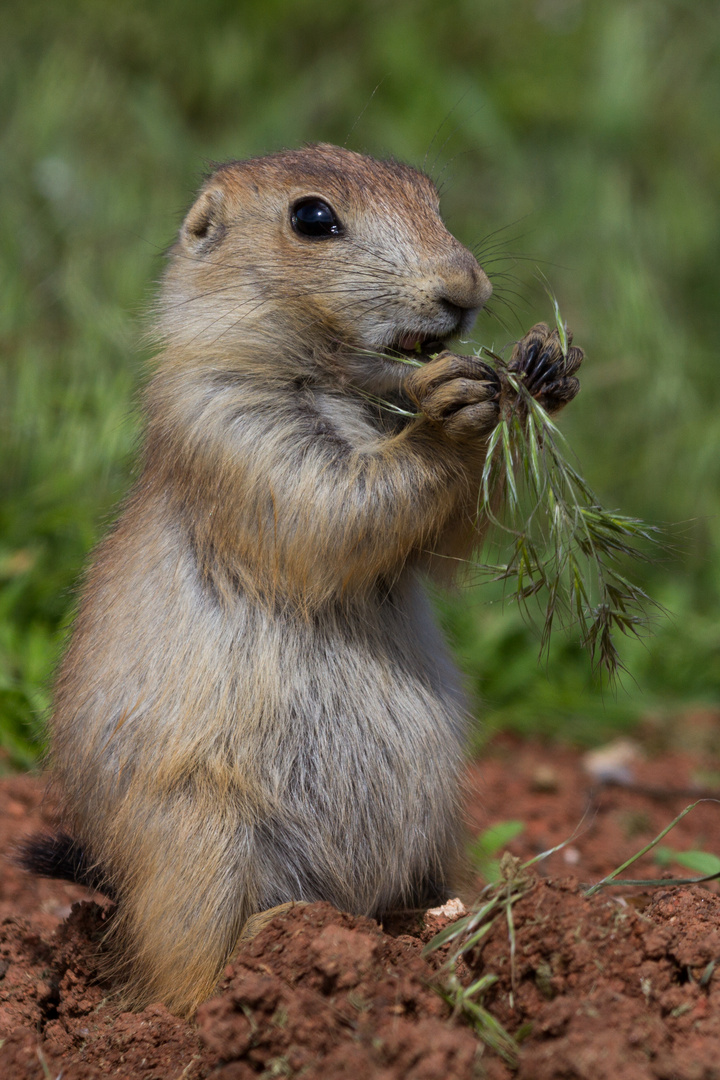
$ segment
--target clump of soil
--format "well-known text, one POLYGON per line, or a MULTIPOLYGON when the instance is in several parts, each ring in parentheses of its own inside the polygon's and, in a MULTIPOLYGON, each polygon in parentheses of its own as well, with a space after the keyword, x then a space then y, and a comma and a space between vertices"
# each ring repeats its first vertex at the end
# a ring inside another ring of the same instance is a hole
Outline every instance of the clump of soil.
MULTIPOLYGON (((102 936, 112 916, 112 905, 69 884, 35 880, 4 860, 0 877, 0 1077, 16 1080, 98 1080, 107 1078, 267 1080, 273 1077, 463 1080, 472 1078, 536 1080, 713 1080, 720 1077, 720 976, 713 967, 720 958, 720 897, 709 887, 616 890, 587 898, 568 872, 588 882, 608 872, 665 826, 691 799, 699 763, 707 777, 713 766, 707 756, 674 751, 634 764, 631 786, 600 787, 584 772, 579 754, 504 738, 468 771, 468 820, 476 832, 509 817, 525 822, 524 832, 510 847, 523 860, 573 835, 572 843, 537 868, 555 876, 536 880, 513 906, 514 954, 511 960, 508 922, 501 915, 457 975, 466 983, 490 972, 498 977, 481 1002, 507 1030, 522 1039, 515 1068, 488 1050, 438 992, 446 950, 424 957, 423 946, 448 920, 411 912, 384 925, 338 912, 326 904, 299 905, 273 920, 253 941, 243 945, 193 1022, 177 1019, 158 1003, 134 1015, 120 1010, 115 987, 101 976, 102 936)), ((15 776, 0 781, 0 856, 24 834, 52 826, 52 805, 43 802, 38 778, 15 776)), ((677 848, 720 849, 720 806, 703 802, 667 839, 677 848)), ((650 861, 632 868, 633 876, 659 875, 650 861)))
POLYGON ((484 1004, 511 1033, 528 1024, 531 1030, 522 1045, 517 1072, 495 1070, 494 1077, 518 1075, 519 1080, 555 1080, 560 1077, 606 1080, 696 1080, 720 1077, 720 980, 713 978, 713 967, 720 954, 720 898, 698 888, 660 890, 641 914, 628 905, 599 896, 586 900, 573 881, 538 881, 513 908, 516 941, 514 963, 510 961, 507 924, 499 919, 471 962, 475 971, 491 971, 499 975, 484 1004))
POLYGON ((108 1075, 123 1077, 178 1077, 195 1055, 199 1055, 199 1039, 193 1027, 171 1015, 163 1005, 154 1005, 139 1014, 120 1013, 112 1003, 112 988, 103 983, 98 969, 102 935, 107 919, 107 910, 94 902, 75 903, 70 914, 51 935, 36 932, 32 919, 5 919, 0 928, 0 970, 5 970, 0 986, 0 1037, 6 1038, 0 1050, 0 1074, 8 1080, 54 1080, 61 1072, 64 1080, 97 1080, 108 1075))
POLYGON ((404 934, 393 938, 372 921, 339 913, 325 903, 302 906, 278 918, 245 949, 228 969, 217 995, 198 1010, 197 1020, 208 1061, 217 1069, 211 1074, 225 1080, 250 1080, 260 1075, 315 1075, 321 1065, 323 1080, 345 1080, 349 1075, 422 1080, 433 1077, 472 1076, 478 1053, 478 1042, 466 1028, 450 1024, 449 1009, 430 985, 439 960, 426 961, 421 954, 424 934, 404 934))

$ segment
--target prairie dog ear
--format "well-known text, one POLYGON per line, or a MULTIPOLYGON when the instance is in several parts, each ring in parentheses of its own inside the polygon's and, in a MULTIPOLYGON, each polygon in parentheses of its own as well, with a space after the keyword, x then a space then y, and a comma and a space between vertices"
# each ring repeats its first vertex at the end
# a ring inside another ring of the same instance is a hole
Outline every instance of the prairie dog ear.
POLYGON ((194 253, 199 254, 215 246, 222 238, 226 230, 225 217, 225 195, 221 187, 212 187, 202 192, 188 213, 181 228, 180 237, 191 249, 194 253))

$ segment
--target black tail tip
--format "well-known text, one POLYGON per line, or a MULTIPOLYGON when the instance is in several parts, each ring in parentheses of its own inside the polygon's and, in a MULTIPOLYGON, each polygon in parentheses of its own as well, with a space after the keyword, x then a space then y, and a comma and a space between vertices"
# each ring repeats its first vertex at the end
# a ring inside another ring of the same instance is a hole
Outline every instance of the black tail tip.
POLYGON ((15 850, 13 861, 24 869, 41 877, 66 880, 100 892, 114 900, 116 897, 101 868, 89 859, 86 853, 74 838, 62 831, 52 834, 36 834, 21 842, 15 850))

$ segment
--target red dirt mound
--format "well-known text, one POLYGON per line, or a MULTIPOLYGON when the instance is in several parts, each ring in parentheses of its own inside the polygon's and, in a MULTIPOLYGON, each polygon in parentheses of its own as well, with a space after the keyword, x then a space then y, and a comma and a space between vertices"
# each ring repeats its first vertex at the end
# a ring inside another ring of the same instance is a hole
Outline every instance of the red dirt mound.
POLYGON ((208 1058, 222 1080, 251 1080, 259 1075, 322 1075, 325 1080, 346 1080, 348 1075, 423 1080, 438 1077, 471 1076, 478 1042, 466 1028, 449 1025, 449 1009, 430 985, 436 966, 421 957, 422 937, 407 934, 394 938, 383 932, 374 921, 340 914, 325 903, 300 907, 278 918, 248 946, 244 948, 221 982, 218 995, 201 1007, 196 1018, 208 1058))
POLYGON ((587 900, 572 881, 540 881, 513 908, 515 939, 514 965, 510 960, 507 924, 499 920, 473 958, 472 968, 500 975, 486 997, 485 1005, 510 1032, 530 1023, 530 1033, 522 1045, 517 1073, 519 1080, 555 1080, 560 1077, 602 1080, 696 1080, 720 1077, 720 982, 711 969, 720 955, 720 898, 697 888, 661 890, 640 914, 624 903, 597 896, 587 900))
MULTIPOLYGON (((485 1048, 472 1029, 440 996, 442 953, 424 957, 421 949, 444 921, 410 914, 384 926, 337 912, 325 904, 301 905, 278 917, 241 949, 193 1023, 177 1019, 159 1004, 135 1014, 120 1012, 111 987, 99 975, 102 933, 113 910, 72 885, 34 880, 5 861, 0 876, 0 1077, 11 1080, 98 1080, 106 1078, 265 1080, 275 1077, 441 1080, 473 1078, 537 1080, 720 1080, 720 932, 720 898, 708 887, 602 892, 588 899, 572 880, 537 879, 512 906, 514 951, 507 919, 502 914, 458 973, 463 982, 494 974, 481 1004, 522 1043, 514 1068, 485 1048)), ((713 761, 678 752, 632 763, 631 787, 601 787, 584 771, 578 753, 502 739, 469 772, 468 820, 476 831, 511 817, 525 822, 524 833, 509 846, 523 860, 577 832, 570 844, 536 869, 592 881, 649 841, 691 798, 699 761, 707 778, 713 761)), ((21 835, 52 826, 52 807, 41 803, 42 784, 36 778, 15 776, 0 781, 0 853, 7 853, 21 835)), ((720 851, 720 806, 707 802, 685 818, 667 840, 675 847, 720 851)), ((659 874, 650 861, 632 868, 633 877, 659 874)))

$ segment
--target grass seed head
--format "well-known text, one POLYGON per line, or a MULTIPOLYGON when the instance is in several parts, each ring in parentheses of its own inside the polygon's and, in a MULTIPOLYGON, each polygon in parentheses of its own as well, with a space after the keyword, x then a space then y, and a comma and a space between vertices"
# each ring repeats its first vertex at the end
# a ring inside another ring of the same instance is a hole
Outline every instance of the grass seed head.
MULTIPOLYGON (((530 600, 541 610, 541 652, 548 648, 552 632, 558 624, 578 626, 583 644, 589 650, 594 665, 614 678, 623 665, 616 645, 617 633, 639 635, 648 627, 652 610, 660 607, 620 571, 624 560, 649 559, 643 546, 660 542, 657 530, 639 520, 604 508, 584 478, 569 460, 562 434, 544 408, 528 389, 522 370, 512 370, 501 356, 484 347, 476 354, 493 363, 503 385, 501 417, 489 440, 477 508, 479 518, 489 520, 510 539, 510 554, 506 564, 482 567, 507 585, 509 595, 531 617, 530 600), (504 488, 504 512, 500 519, 493 509, 499 484, 504 488)), ((567 355, 570 338, 553 296, 557 332, 563 356, 567 355)))

